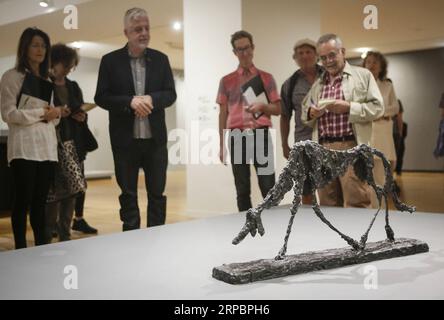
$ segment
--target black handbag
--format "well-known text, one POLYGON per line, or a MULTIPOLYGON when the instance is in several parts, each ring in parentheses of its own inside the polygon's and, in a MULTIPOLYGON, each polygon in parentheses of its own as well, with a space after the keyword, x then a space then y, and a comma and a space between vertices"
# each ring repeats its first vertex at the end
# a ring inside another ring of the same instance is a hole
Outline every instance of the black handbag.
POLYGON ((86 123, 82 126, 81 137, 82 137, 86 153, 87 152, 91 152, 97 149, 98 147, 98 143, 94 136, 90 130, 86 123))

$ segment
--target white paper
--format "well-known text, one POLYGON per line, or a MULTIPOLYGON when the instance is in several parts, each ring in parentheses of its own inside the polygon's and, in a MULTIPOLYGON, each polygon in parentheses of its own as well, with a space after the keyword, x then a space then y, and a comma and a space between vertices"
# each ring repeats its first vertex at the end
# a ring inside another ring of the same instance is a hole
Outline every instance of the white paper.
POLYGON ((254 103, 261 103, 268 104, 268 101, 265 92, 263 92, 258 96, 256 96, 254 90, 250 87, 243 94, 246 101, 249 106, 253 104, 254 103))
POLYGON ((318 104, 318 108, 321 109, 325 109, 326 107, 327 106, 331 104, 335 103, 336 100, 334 99, 321 99, 323 100, 319 100, 318 104))

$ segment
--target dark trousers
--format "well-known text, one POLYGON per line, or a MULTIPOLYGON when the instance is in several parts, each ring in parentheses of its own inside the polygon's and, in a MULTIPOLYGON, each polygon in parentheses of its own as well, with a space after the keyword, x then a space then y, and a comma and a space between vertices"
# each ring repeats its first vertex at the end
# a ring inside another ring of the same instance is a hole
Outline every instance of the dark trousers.
POLYGON ((67 241, 71 239, 71 235, 70 231, 73 214, 74 211, 75 197, 71 197, 55 202, 47 203, 45 213, 45 232, 46 236, 45 241, 47 243, 51 243, 53 236, 53 232, 57 230, 59 241, 67 241))
POLYGON ((75 199, 75 217, 78 218, 83 218, 84 207, 85 199, 85 192, 81 192, 83 193, 79 193, 79 194, 75 199))
POLYGON ((116 178, 121 191, 119 198, 121 208, 120 211, 120 217, 123 224, 123 231, 126 231, 140 228, 140 216, 137 191, 139 168, 144 170, 146 187, 148 200, 147 217, 147 226, 164 225, 166 217, 166 196, 163 195, 166 183, 166 174, 168 162, 168 153, 166 145, 158 146, 153 139, 133 139, 129 147, 122 148, 114 147, 113 152, 116 178))
POLYGON ((274 158, 272 152, 272 140, 267 128, 259 129, 246 131, 232 130, 230 134, 230 158, 232 166, 232 170, 234 177, 237 196, 237 205, 239 211, 245 211, 252 207, 251 196, 250 166, 252 162, 255 168, 262 197, 266 196, 268 192, 275 184, 274 163, 274 158), (260 134, 258 130, 262 130, 260 134))
POLYGON ((400 136, 394 134, 393 136, 395 144, 396 158, 397 156, 396 163, 396 168, 395 170, 398 175, 400 175, 402 171, 403 163, 403 159, 405 151, 405 137, 400 136))
POLYGON ((42 162, 20 159, 16 159, 11 162, 11 166, 13 174, 15 190, 15 197, 11 219, 16 249, 27 248, 26 239, 27 215, 28 208, 30 211, 30 221, 34 236, 36 246, 46 244, 45 235, 45 211, 46 201, 51 181, 52 181, 54 172, 54 162, 46 161, 42 162))

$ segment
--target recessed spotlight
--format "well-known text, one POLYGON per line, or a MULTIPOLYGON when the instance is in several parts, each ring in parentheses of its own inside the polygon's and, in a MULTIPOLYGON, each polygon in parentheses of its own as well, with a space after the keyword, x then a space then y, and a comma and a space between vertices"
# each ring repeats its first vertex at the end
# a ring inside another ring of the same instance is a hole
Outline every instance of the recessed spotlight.
POLYGON ((355 51, 361 53, 361 58, 364 59, 366 58, 368 52, 372 50, 372 48, 364 47, 360 48, 355 49, 355 51))
POLYGON ((179 31, 182 29, 182 25, 181 22, 174 22, 173 27, 174 30, 179 31))
POLYGON ((73 42, 69 45, 76 49, 81 49, 83 46, 82 42, 78 41, 74 41, 76 42, 73 42))
POLYGON ((51 0, 41 0, 43 1, 39 1, 39 5, 44 8, 52 7, 53 5, 53 1, 51 0))

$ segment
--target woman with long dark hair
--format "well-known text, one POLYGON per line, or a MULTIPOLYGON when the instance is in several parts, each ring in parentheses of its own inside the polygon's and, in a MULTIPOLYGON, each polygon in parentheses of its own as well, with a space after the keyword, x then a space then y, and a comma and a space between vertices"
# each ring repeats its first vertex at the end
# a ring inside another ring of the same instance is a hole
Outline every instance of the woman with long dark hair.
POLYGON ((16 66, 3 74, 1 81, 1 113, 3 121, 7 123, 9 128, 7 148, 8 162, 12 169, 15 191, 15 198, 11 218, 16 250, 27 246, 26 239, 27 211, 30 211, 30 220, 34 235, 35 245, 41 245, 46 243, 44 233, 46 200, 53 173, 54 163, 58 161, 57 150, 57 142, 55 128, 64 107, 55 107, 51 105, 52 85, 48 80, 48 75, 50 56, 50 39, 46 33, 36 28, 26 28, 20 38, 18 48, 16 66))

